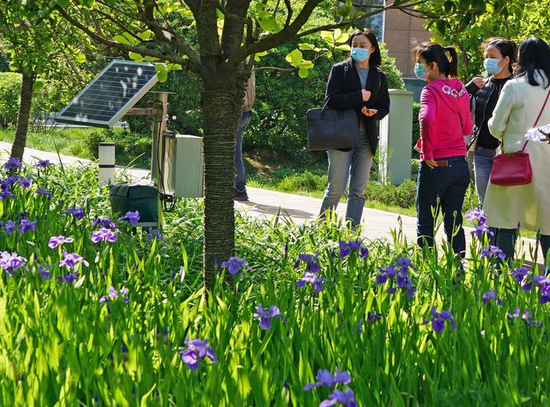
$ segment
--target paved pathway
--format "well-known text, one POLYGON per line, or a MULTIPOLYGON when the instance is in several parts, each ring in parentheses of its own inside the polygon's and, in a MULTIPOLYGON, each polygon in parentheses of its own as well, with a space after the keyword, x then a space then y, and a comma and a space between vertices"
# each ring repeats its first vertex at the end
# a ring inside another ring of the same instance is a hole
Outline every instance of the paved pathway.
MULTIPOLYGON (((269 218, 279 213, 283 216, 290 216, 294 222, 299 223, 315 221, 322 201, 319 199, 255 188, 248 188, 249 202, 237 202, 236 209, 244 211, 247 215, 263 218, 269 218)), ((373 209, 365 208, 363 212, 363 236, 370 240, 385 238, 391 239, 391 231, 402 229, 403 236, 409 241, 416 241, 416 218, 373 209)), ((40 159, 47 159, 55 163, 62 162, 69 165, 90 164, 89 160, 66 156, 59 156, 55 154, 27 148, 24 155, 24 161, 30 163, 40 159)), ((136 179, 149 178, 150 171, 142 169, 127 169, 136 179)), ((5 159, 11 148, 11 144, 0 141, 0 156, 5 159)), ((523 239, 523 243, 526 253, 529 253, 529 246, 535 247, 535 241, 531 239, 523 239)), ((346 209, 346 204, 339 204, 337 212, 340 216, 344 216, 346 209)), ((445 236, 441 227, 437 236, 437 240, 443 240, 445 236)), ((468 229, 466 233, 469 247, 470 234, 468 229)), ((538 258, 540 263, 541 255, 539 250, 538 258)), ((125 167, 118 167, 119 172, 125 167)))

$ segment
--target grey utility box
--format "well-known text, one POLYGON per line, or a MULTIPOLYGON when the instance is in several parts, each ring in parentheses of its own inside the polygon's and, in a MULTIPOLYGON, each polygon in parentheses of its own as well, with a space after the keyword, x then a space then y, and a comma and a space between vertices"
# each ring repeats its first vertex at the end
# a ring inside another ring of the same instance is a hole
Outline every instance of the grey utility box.
POLYGON ((203 197, 203 174, 204 170, 203 147, 203 138, 190 135, 177 135, 165 138, 165 155, 163 181, 164 192, 168 194, 173 194, 175 198, 188 197, 203 197))
POLYGON ((394 89, 390 89, 390 109, 389 113, 381 122, 380 127, 379 156, 379 171, 381 184, 400 184, 411 177, 412 135, 413 93, 408 91, 394 89))

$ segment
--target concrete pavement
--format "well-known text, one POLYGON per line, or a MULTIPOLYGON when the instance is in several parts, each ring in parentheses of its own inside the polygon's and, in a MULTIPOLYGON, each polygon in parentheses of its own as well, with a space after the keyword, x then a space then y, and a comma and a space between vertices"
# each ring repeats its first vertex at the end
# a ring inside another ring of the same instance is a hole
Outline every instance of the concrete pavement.
MULTIPOLYGON (((320 199, 256 188, 248 188, 249 201, 236 203, 236 209, 243 212, 249 216, 268 219, 278 214, 284 217, 290 217, 294 223, 312 222, 316 220, 321 204, 320 199)), ((404 238, 413 243, 416 239, 416 218, 364 207, 363 214, 363 235, 367 240, 382 239, 391 239, 391 231, 401 229, 404 238)), ((92 161, 68 156, 59 156, 55 154, 27 148, 24 155, 24 162, 32 163, 40 159, 47 159, 54 163, 61 163, 69 165, 87 165, 92 161)), ((149 178, 150 174, 149 170, 130 168, 118 167, 117 171, 129 171, 135 179, 149 178)), ((11 143, 0 142, 0 160, 5 160, 9 154, 11 143)), ((536 242, 532 239, 522 238, 525 252, 529 254, 529 246, 534 247, 536 242)), ((341 202, 336 212, 343 217, 347 206, 341 202)), ((441 227, 436 239, 441 240, 446 238, 441 227)), ((467 229, 466 234, 468 245, 471 239, 470 233, 471 229, 467 229)), ((538 258, 540 263, 541 255, 539 250, 538 258)))

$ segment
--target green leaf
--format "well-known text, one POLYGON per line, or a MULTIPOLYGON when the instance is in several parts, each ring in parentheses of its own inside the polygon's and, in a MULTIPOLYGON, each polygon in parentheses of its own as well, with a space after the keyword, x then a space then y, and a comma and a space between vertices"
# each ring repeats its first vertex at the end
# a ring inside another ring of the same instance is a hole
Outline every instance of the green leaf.
POLYGON ((136 62, 142 62, 143 60, 143 56, 140 54, 132 52, 129 52, 129 57, 136 62))
POLYGON ((166 82, 168 76, 168 72, 169 71, 166 70, 158 72, 157 77, 160 83, 162 83, 166 82))
POLYGON ((130 45, 130 43, 126 37, 122 35, 115 35, 113 38, 113 40, 118 42, 122 44, 129 45, 130 45))
POLYGON ((330 31, 321 31, 321 38, 330 43, 332 43, 334 42, 333 33, 330 31))
POLYGON ((298 72, 298 76, 299 74, 300 78, 304 78, 308 77, 309 73, 309 70, 305 68, 300 68, 298 72))
POLYGON ((82 63, 86 62, 86 58, 85 54, 81 53, 74 55, 74 60, 78 63, 82 63))
POLYGON ((302 50, 314 50, 317 48, 313 45, 308 43, 303 43, 299 44, 299 49, 302 50))
POLYGON ((154 34, 153 32, 149 30, 145 30, 138 35, 141 39, 145 40, 149 40, 154 34))
POLYGON ((296 66, 302 61, 303 57, 302 53, 298 49, 294 50, 286 56, 286 60, 294 66, 296 66))

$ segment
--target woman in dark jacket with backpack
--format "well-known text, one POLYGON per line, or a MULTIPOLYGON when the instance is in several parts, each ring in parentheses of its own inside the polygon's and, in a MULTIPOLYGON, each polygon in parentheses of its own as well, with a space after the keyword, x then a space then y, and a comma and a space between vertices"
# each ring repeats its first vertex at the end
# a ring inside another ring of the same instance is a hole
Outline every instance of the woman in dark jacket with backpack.
POLYGON ((473 78, 465 87, 474 101, 471 105, 474 109, 474 126, 473 138, 475 138, 474 163, 475 181, 480 207, 483 203, 492 167, 492 161, 500 142, 489 133, 488 122, 491 118, 499 97, 500 93, 506 82, 512 78, 512 65, 516 59, 516 46, 514 42, 500 38, 491 38, 482 45, 484 53, 484 67, 489 77, 486 81, 481 77, 473 78))
POLYGON ((368 29, 363 31, 358 30, 353 33, 350 39, 351 53, 351 58, 346 61, 335 64, 332 68, 329 76, 325 100, 327 106, 336 109, 356 109, 360 119, 360 132, 362 143, 359 147, 343 150, 328 150, 328 185, 324 195, 320 212, 322 216, 327 210, 335 210, 346 189, 349 177, 349 187, 346 219, 356 226, 360 223, 365 200, 364 192, 366 188, 371 167, 378 143, 378 133, 377 122, 388 114, 390 101, 386 76, 378 68, 381 62, 381 56, 376 36, 372 30, 368 29))

